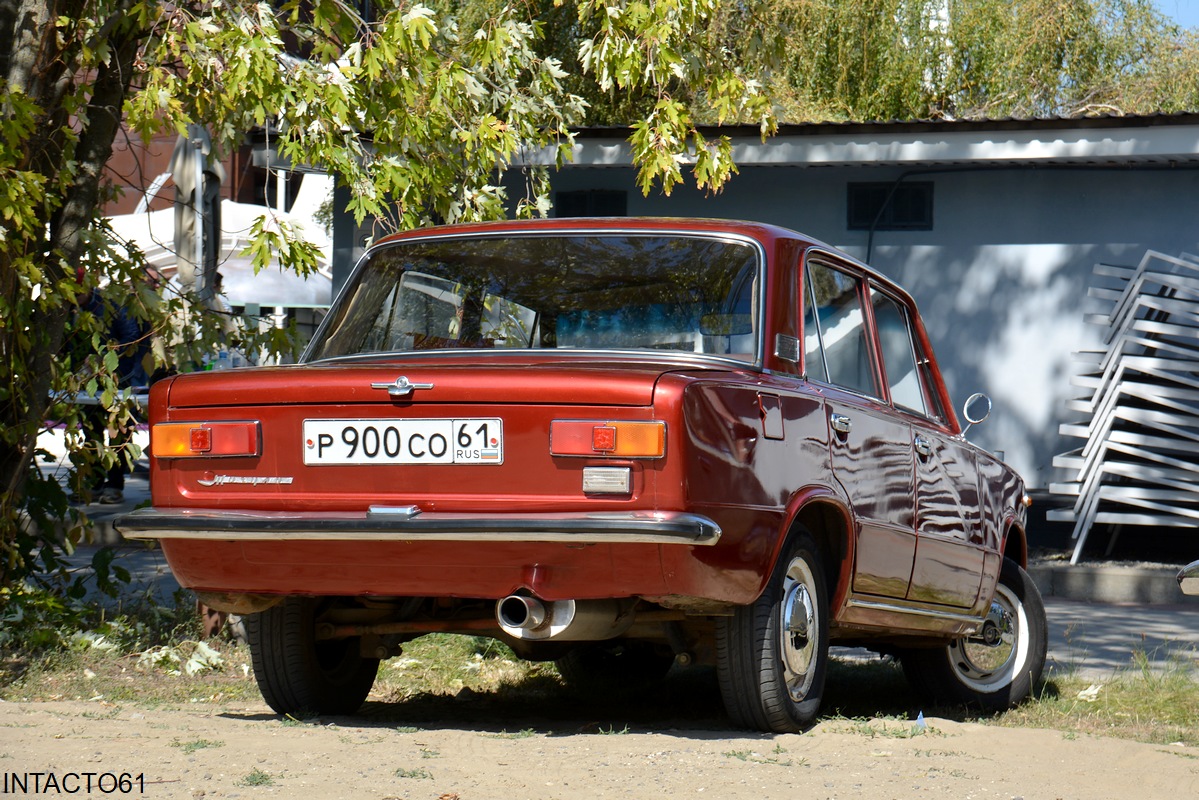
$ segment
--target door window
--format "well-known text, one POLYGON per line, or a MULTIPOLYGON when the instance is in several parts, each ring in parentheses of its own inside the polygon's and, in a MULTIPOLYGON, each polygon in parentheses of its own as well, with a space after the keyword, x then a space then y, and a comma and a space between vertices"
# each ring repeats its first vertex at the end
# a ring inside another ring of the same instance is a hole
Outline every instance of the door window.
POLYGON ((924 414, 928 411, 907 314, 894 299, 874 289, 872 293, 872 304, 887 380, 893 404, 924 414))
MULTIPOLYGON (((863 394, 878 396, 861 302, 860 280, 849 274, 818 263, 809 263, 809 274, 812 305, 814 310, 828 382, 863 394)), ((810 348, 812 344, 805 331, 805 347, 810 348)), ((810 377, 821 377, 810 372, 810 377)))

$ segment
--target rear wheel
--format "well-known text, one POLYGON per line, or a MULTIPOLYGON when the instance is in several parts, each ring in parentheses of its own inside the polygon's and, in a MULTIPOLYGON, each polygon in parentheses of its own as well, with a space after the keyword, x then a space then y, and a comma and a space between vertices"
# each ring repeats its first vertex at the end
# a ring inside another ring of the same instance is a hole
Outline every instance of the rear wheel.
POLYGON ((717 627, 718 678, 727 713, 735 724, 775 732, 799 732, 813 724, 822 701, 828 663, 829 617, 825 577, 815 544, 807 534, 794 537, 780 559, 766 589, 754 604, 737 608, 732 617, 722 618, 717 627))
POLYGON ((282 602, 264 611, 245 617, 246 634, 251 650, 254 674, 262 695, 270 707, 280 714, 352 714, 359 709, 372 687, 380 660, 361 656, 359 638, 320 640, 316 639, 316 620, 329 601, 303 597, 288 597, 282 602))
POLYGON ((567 687, 587 694, 594 691, 611 692, 616 691, 625 694, 643 691, 659 683, 666 675, 675 659, 669 647, 655 645, 649 642, 630 640, 614 640, 607 642, 581 644, 554 662, 567 687))
POLYGON ((927 699, 939 703, 971 705, 989 711, 1000 711, 1014 706, 1030 695, 1040 678, 1047 652, 1047 623, 1042 599, 1033 581, 1019 565, 1009 559, 1005 559, 990 611, 982 629, 976 634, 954 640, 942 648, 905 650, 901 658, 905 674, 914 687, 927 699))

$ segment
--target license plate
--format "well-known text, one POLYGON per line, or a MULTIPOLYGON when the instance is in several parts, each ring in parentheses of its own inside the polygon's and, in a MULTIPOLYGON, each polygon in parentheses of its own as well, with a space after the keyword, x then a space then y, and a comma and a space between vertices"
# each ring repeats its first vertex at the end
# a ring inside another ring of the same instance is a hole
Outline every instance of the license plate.
POLYGON ((310 465, 429 464, 501 464, 503 460, 503 420, 496 418, 471 418, 467 419, 310 419, 303 422, 304 463, 310 465))

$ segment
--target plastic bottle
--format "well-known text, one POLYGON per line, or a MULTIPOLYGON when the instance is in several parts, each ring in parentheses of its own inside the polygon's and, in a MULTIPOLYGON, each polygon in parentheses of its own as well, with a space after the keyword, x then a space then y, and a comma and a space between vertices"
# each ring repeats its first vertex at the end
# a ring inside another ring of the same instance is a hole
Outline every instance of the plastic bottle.
POLYGON ((214 369, 219 370, 229 369, 230 363, 229 353, 227 349, 222 348, 218 355, 214 369))

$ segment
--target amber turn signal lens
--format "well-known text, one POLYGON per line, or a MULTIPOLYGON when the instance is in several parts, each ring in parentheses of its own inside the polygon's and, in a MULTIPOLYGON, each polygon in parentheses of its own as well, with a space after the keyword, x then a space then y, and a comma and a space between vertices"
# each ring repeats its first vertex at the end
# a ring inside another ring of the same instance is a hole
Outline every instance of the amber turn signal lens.
POLYGON ((160 423, 151 428, 151 451, 156 458, 255 456, 260 455, 260 424, 256 421, 239 422, 198 422, 160 423))
POLYGON ((597 456, 635 458, 657 458, 663 456, 665 445, 665 423, 658 421, 594 421, 554 420, 551 425, 551 454, 559 456, 597 456))

